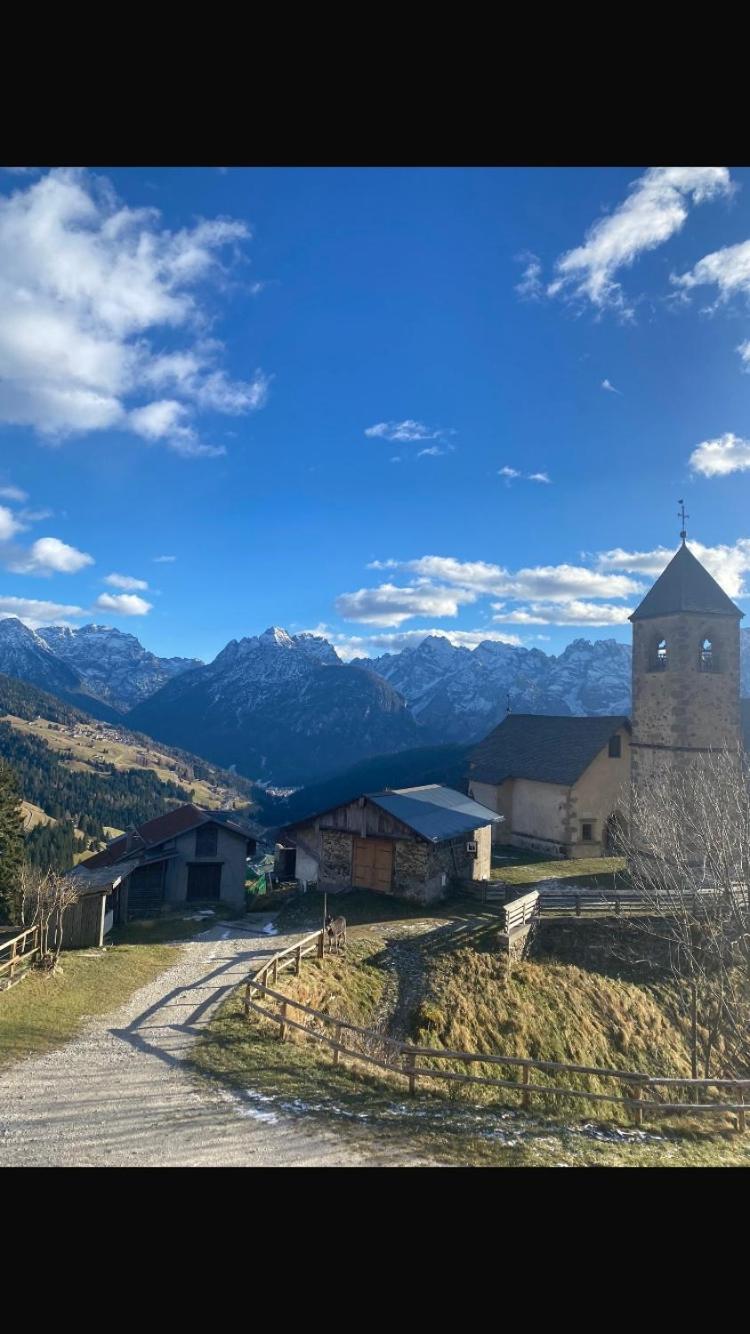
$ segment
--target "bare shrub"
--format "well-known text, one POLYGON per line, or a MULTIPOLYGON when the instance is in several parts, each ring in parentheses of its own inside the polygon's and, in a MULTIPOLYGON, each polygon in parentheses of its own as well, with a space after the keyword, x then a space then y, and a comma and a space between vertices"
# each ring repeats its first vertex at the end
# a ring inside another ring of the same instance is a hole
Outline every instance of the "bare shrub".
POLYGON ((675 981, 677 1002, 691 1033, 692 1077, 739 1076, 750 1068, 750 773, 743 749, 712 752, 661 771, 633 785, 630 828, 620 834, 620 850, 626 857, 630 882, 651 911, 646 916, 633 920, 633 929, 660 941, 675 981))

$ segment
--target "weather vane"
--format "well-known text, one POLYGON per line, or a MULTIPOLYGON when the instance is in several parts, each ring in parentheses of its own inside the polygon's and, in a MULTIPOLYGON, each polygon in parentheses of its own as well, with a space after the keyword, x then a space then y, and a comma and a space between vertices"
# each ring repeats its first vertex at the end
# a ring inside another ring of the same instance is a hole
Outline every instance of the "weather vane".
POLYGON ((687 537, 686 521, 690 516, 686 513, 684 500, 680 499, 678 503, 680 504, 681 508, 678 515, 682 523, 682 529, 680 533, 680 537, 684 545, 687 537))

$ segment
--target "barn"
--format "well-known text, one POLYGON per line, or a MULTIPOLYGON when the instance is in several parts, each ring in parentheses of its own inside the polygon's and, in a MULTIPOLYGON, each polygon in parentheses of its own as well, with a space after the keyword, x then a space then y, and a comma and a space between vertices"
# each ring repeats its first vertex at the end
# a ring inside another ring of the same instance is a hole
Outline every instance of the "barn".
POLYGON ((88 874, 109 868, 117 870, 125 863, 134 862, 111 904, 115 922, 157 916, 181 903, 220 901, 240 911, 245 905, 246 858, 255 851, 256 844, 249 827, 240 822, 233 812, 209 811, 187 803, 112 840, 104 850, 80 863, 81 869, 88 874))
POLYGON ((277 846, 277 872, 284 878, 295 878, 304 883, 315 882, 329 893, 358 887, 424 903, 443 898, 456 881, 489 879, 491 860, 491 829, 504 817, 457 791, 437 784, 366 794, 284 828, 277 846))

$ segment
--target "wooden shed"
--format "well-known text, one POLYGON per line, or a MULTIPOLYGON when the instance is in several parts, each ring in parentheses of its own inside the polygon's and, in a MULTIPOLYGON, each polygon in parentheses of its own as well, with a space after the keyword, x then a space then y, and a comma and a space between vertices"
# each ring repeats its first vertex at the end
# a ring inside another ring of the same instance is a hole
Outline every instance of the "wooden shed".
POLYGON ((68 878, 75 886, 78 898, 66 908, 63 918, 63 949, 69 949, 103 945, 105 937, 118 917, 117 909, 120 887, 137 865, 137 860, 111 867, 103 867, 87 870, 82 863, 72 871, 68 878))
POLYGON ((305 882, 315 881, 328 892, 358 887, 426 903, 443 897, 455 881, 489 879, 491 856, 491 828, 504 817, 457 791, 438 784, 367 794, 284 828, 277 856, 289 867, 289 847, 295 847, 295 878, 305 882))

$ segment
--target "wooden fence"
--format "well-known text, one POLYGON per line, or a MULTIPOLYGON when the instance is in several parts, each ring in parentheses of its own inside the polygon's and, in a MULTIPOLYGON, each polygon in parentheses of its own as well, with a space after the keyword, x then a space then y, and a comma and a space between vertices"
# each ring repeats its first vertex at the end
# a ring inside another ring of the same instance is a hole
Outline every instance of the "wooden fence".
POLYGON ((274 982, 282 968, 293 967, 298 976, 302 957, 315 953, 322 958, 324 953, 324 931, 315 932, 270 959, 246 982, 244 1008, 247 1019, 252 1011, 279 1025, 281 1041, 291 1027, 332 1049, 334 1065, 344 1056, 406 1079, 410 1096, 417 1092, 417 1080, 440 1080, 484 1086, 499 1090, 512 1090, 519 1094, 522 1108, 529 1110, 534 1096, 552 1096, 621 1106, 629 1110, 637 1127, 642 1125, 645 1114, 697 1116, 735 1114, 737 1129, 744 1132, 750 1103, 750 1079, 694 1079, 678 1077, 653 1077, 643 1073, 502 1055, 447 1050, 414 1046, 327 1014, 268 987, 269 971, 274 982), (444 1070, 425 1063, 429 1061, 504 1067, 519 1071, 516 1080, 444 1070), (557 1079, 576 1074, 614 1082, 623 1090, 618 1094, 598 1093, 562 1086, 557 1079), (711 1089, 718 1089, 720 1101, 659 1101, 658 1090, 684 1089, 697 1096, 711 1089), (532 1070, 553 1075, 554 1085, 532 1083, 532 1070), (333 1030, 333 1035, 317 1030, 304 1021, 307 1016, 333 1030), (277 1004, 278 1009, 270 1009, 255 1000, 257 993, 277 1004), (360 1040, 359 1049, 346 1044, 346 1038, 360 1040), (303 1021, 290 1017, 290 1011, 301 1013, 303 1021))
POLYGON ((5 990, 21 979, 29 965, 41 955, 40 927, 36 925, 7 940, 0 938, 0 990, 5 990))

